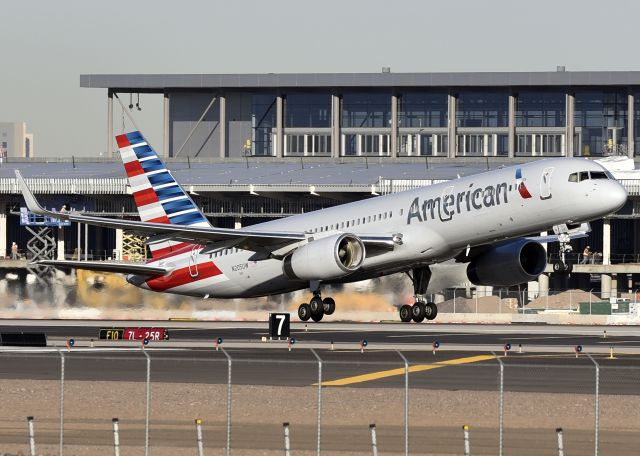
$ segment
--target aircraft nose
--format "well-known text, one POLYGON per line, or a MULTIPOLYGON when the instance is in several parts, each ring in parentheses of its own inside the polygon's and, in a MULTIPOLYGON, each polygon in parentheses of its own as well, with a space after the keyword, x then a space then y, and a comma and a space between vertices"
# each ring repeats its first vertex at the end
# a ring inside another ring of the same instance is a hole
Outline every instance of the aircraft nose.
POLYGON ((618 210, 623 207, 627 200, 627 191, 619 182, 615 181, 610 181, 611 185, 607 192, 605 199, 611 208, 611 212, 614 212, 618 210))

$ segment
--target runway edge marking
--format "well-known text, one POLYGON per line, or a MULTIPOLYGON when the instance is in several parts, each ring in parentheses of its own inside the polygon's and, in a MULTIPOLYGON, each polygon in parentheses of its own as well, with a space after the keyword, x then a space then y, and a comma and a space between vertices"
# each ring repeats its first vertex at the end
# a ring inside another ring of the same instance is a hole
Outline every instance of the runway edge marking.
MULTIPOLYGON (((405 371, 405 367, 398 368, 343 378, 330 381, 322 382, 322 386, 343 386, 386 378, 395 376, 404 375, 405 371)), ((478 355, 474 356, 441 361, 431 364, 422 364, 409 366, 409 373, 426 371, 449 366, 467 364, 495 359, 496 357, 492 355, 478 355)))

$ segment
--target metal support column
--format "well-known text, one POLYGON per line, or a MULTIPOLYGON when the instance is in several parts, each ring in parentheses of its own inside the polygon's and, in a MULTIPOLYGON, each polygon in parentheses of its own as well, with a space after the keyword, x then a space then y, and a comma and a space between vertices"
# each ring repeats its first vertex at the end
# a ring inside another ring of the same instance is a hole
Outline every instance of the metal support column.
POLYGON ((88 228, 89 230, 89 226, 88 224, 84 224, 84 260, 87 261, 88 259, 88 241, 89 233, 88 228))
POLYGON ((0 257, 3 258, 9 257, 10 254, 7 250, 7 217, 6 204, 0 204, 0 257))
POLYGON ((627 142, 628 140, 627 149, 627 153, 629 158, 634 158, 635 152, 635 97, 630 88, 628 93, 627 122, 627 142))
POLYGON ((284 97, 282 94, 278 94, 276 98, 276 145, 275 156, 279 158, 283 157, 284 145, 283 139, 284 137, 283 125, 284 115, 284 97))
POLYGON ((516 120, 515 116, 516 110, 516 103, 517 101, 515 93, 509 93, 508 114, 508 157, 511 158, 515 157, 516 133, 516 120))
POLYGON ((124 233, 122 229, 116 229, 115 232, 115 249, 114 260, 123 260, 123 247, 124 249, 123 235, 124 233))
POLYGON ((65 258, 65 236, 64 234, 65 232, 63 227, 59 227, 57 230, 57 244, 56 248, 57 252, 56 259, 59 260, 64 260, 65 258))
POLYGON ((453 93, 449 93, 448 98, 448 158, 455 158, 456 154, 456 145, 457 141, 456 134, 456 121, 457 99, 457 95, 453 93))
POLYGON ((106 157, 113 157, 113 141, 114 137, 113 130, 113 91, 110 89, 108 89, 107 110, 107 138, 106 157))
POLYGON ((603 265, 608 265, 612 263, 610 263, 611 249, 611 218, 603 218, 603 247, 602 256, 603 254, 602 261, 603 265))
POLYGON ((226 158, 227 144, 227 132, 226 109, 226 95, 222 93, 219 97, 219 123, 218 127, 219 133, 219 158, 226 158))
POLYGON ((399 126, 398 119, 398 104, 399 98, 397 94, 393 93, 391 97, 391 133, 390 137, 391 147, 390 146, 391 156, 394 158, 398 157, 399 148, 398 133, 399 126))
POLYGON ((566 156, 570 157, 574 156, 574 134, 575 130, 574 125, 575 124, 574 120, 575 98, 574 93, 567 92, 566 97, 566 130, 565 134, 566 156))
POLYGON ((341 156, 341 130, 340 126, 341 122, 341 103, 340 96, 336 94, 332 94, 331 97, 332 112, 331 135, 331 151, 332 157, 336 158, 341 156))
POLYGON ((163 151, 162 153, 164 158, 170 157, 170 151, 171 147, 170 144, 170 97, 168 91, 164 91, 163 96, 163 151))

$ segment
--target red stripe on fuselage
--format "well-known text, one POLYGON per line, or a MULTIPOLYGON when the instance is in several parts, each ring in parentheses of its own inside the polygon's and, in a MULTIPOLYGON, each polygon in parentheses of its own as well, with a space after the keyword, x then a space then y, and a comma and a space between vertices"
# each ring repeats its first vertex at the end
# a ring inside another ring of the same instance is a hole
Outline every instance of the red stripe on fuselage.
POLYGON ((183 242, 156 250, 152 250, 152 254, 154 261, 158 260, 165 259, 184 253, 192 251, 195 246, 199 250, 204 246, 183 242))
POLYGON ((133 161, 125 163, 124 165, 127 175, 129 178, 142 174, 144 174, 144 170, 141 166, 138 160, 133 160, 133 161))
POLYGON ((121 148, 127 147, 131 145, 129 140, 125 133, 124 135, 120 135, 116 136, 116 140, 118 144, 118 147, 121 148))
POLYGON ((146 188, 148 189, 141 190, 133 193, 134 198, 137 206, 138 207, 144 206, 148 204, 158 202, 158 198, 153 188, 146 188))
POLYGON ((169 289, 222 274, 218 267, 213 262, 207 261, 207 262, 198 264, 191 267, 191 271, 189 267, 182 268, 172 271, 169 275, 151 279, 145 281, 150 289, 156 291, 165 291, 169 289), (194 277, 190 274, 195 271, 199 273, 194 277))

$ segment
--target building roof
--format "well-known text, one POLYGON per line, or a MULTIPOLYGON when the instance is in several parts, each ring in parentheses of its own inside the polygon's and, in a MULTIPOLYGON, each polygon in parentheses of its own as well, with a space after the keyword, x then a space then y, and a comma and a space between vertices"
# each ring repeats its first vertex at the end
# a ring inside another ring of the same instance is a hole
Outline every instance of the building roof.
POLYGON ((370 87, 465 87, 546 86, 640 85, 640 71, 549 71, 545 72, 452 72, 430 73, 395 73, 391 72, 371 73, 317 73, 221 74, 86 74, 80 76, 80 87, 91 88, 132 89, 138 91, 160 91, 166 89, 231 89, 254 88, 283 88, 370 87))

